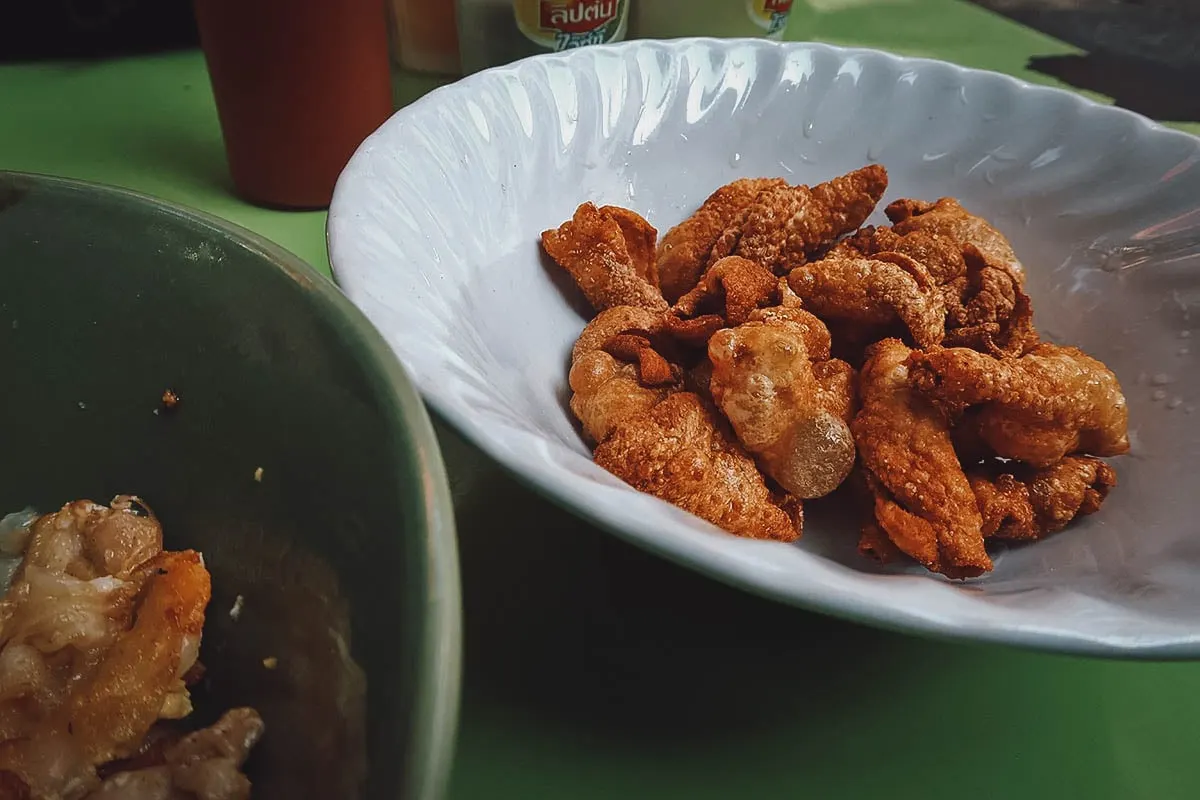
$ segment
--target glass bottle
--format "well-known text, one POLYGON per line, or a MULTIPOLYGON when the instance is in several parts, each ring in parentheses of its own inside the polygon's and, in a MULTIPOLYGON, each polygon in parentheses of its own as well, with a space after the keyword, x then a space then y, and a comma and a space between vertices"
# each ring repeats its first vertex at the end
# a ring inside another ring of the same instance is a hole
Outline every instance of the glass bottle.
POLYGON ((630 38, 674 38, 688 36, 742 37, 763 37, 778 40, 784 36, 794 0, 640 0, 631 8, 630 38))
POLYGON ((625 37, 631 0, 458 0, 459 48, 464 73, 469 73, 536 54, 563 50, 582 46, 620 41, 625 37))
POLYGON ((391 16, 393 49, 396 62, 403 69, 415 72, 457 76, 461 71, 459 54, 455 4, 452 0, 389 0, 391 16))

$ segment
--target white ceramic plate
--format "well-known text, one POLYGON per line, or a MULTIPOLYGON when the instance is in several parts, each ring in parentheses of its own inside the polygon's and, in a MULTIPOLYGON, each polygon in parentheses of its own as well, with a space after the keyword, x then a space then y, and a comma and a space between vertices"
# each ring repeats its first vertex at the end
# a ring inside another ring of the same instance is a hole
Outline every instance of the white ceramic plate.
POLYGON ((1200 140, 1065 93, 947 64, 826 46, 735 40, 634 42, 527 60, 444 87, 398 113, 360 147, 338 182, 328 228, 336 278, 399 354, 429 403, 482 449, 552 498, 624 538, 723 580, 789 603, 902 629, 1086 653, 1170 656, 1200 656, 1200 409, 1200 329, 1200 261, 1154 252, 1178 243, 1170 234, 1200 227, 1200 140), (566 406, 568 352, 584 323, 572 288, 542 259, 537 235, 563 221, 585 200, 631 206, 665 233, 721 184, 741 176, 778 176, 812 184, 870 162, 884 163, 893 182, 886 198, 955 196, 1003 229, 1027 267, 1039 328, 1047 338, 1078 344, 1107 362, 1121 378, 1130 404, 1133 453, 1114 462, 1121 482, 1101 512, 1044 541, 998 553, 994 572, 980 580, 955 584, 914 569, 879 570, 853 552, 857 531, 851 522, 810 514, 802 541, 794 546, 738 539, 622 483, 592 464, 566 406), (1103 253, 1128 244, 1149 247, 1151 262, 1127 270, 1103 253))

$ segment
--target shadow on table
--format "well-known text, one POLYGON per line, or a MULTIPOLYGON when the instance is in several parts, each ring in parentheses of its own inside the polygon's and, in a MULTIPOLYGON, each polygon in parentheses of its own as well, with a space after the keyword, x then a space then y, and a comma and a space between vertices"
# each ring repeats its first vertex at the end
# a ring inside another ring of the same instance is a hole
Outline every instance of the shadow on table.
POLYGON ((1171 66, 1144 59, 1105 52, 1093 52, 1088 54, 1041 56, 1031 58, 1028 65, 1031 70, 1056 78, 1076 88, 1094 91, 1112 97, 1116 105, 1154 119, 1179 122, 1200 121, 1200 97, 1193 88, 1200 83, 1200 67, 1186 68, 1171 66))
POLYGON ((1194 89, 1200 79, 1200 5, 1191 0, 1034 0, 970 0, 975 3, 1085 51, 1081 54, 1034 57, 1029 64, 1029 69, 1056 78, 1076 88, 1094 91, 1114 98, 1116 105, 1156 119, 1177 122, 1200 121, 1200 105, 1194 89))
MULTIPOLYGON (((489 463, 457 506, 465 601, 465 701, 469 704, 497 704, 586 738, 618 737, 633 746, 652 741, 659 747, 683 747, 699 738, 711 742, 742 737, 761 728, 794 725, 799 716, 817 720, 824 714, 843 714, 869 697, 889 653, 914 640, 790 608, 723 585, 644 552, 594 528, 539 497, 489 463)), ((439 433, 453 476, 464 458, 484 458, 441 427, 439 433)))

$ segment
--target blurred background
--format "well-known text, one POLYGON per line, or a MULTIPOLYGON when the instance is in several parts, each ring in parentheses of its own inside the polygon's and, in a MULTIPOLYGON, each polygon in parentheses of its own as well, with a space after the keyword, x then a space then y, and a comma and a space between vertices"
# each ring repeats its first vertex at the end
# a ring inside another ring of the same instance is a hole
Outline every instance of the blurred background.
MULTIPOLYGON (((1193 91, 1200 79, 1200 3, 1195 0, 970 0, 977 4, 1080 49, 1079 54, 1034 56, 1028 67, 1073 86, 1113 97, 1118 105, 1154 118, 1175 121, 1200 121, 1200 93, 1193 91)), ((0 61, 73 58, 86 59, 157 52, 197 46, 198 38, 189 0, 47 0, 27 5, 20 19, 10 16, 0 28, 0 61)), ((862 5, 875 0, 796 0, 826 10, 839 6, 862 5)), ((890 4, 903 5, 906 0, 894 0, 890 4)))

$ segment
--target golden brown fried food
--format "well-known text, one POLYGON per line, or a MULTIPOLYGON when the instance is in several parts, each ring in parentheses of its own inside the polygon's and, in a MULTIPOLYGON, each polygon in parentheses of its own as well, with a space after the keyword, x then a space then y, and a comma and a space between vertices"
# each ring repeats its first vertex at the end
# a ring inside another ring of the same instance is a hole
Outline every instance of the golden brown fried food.
POLYGON ((632 211, 610 207, 599 208, 589 202, 580 205, 571 219, 556 229, 544 231, 541 238, 544 250, 572 276, 596 312, 619 306, 633 306, 661 312, 666 310, 667 304, 658 288, 652 281, 654 273, 647 253, 653 249, 654 229, 632 211))
POLYGON ((777 316, 769 321, 754 321, 718 331, 709 341, 708 352, 712 366, 711 395, 733 427, 742 445, 759 459, 766 472, 789 493, 801 499, 819 498, 835 490, 851 471, 855 457, 855 446, 845 419, 847 412, 847 371, 832 369, 822 370, 828 382, 823 386, 817 379, 805 341, 808 334, 804 326, 777 316))
POLYGON ((983 518, 983 533, 985 537, 1021 540, 1033 540, 1061 530, 1077 518, 1098 511, 1110 491, 1116 484, 1116 474, 1110 466, 1098 458, 1069 456, 1056 464, 1040 469, 1009 465, 980 465, 967 472, 983 518))
POLYGON ((1074 348, 1042 343, 1021 358, 997 358, 965 348, 948 348, 913 354, 909 364, 912 386, 951 415, 978 406, 975 424, 979 435, 997 455, 1041 467, 1050 466, 1069 454, 1084 453, 1100 456, 1120 455, 1130 449, 1127 433, 1128 409, 1117 378, 1103 363, 1074 348))
POLYGON ((609 218, 616 222, 620 229, 635 272, 651 286, 655 289, 659 289, 659 279, 656 261, 657 230, 645 219, 631 210, 615 206, 604 206, 599 209, 601 215, 609 218))
POLYGON ((973 493, 952 446, 948 424, 941 413, 910 388, 906 362, 912 351, 897 339, 886 339, 868 347, 867 360, 860 374, 861 408, 851 425, 865 477, 873 495, 876 522, 897 548, 929 569, 953 577, 974 577, 991 569, 991 561, 984 548, 981 517, 973 493))
POLYGON ((728 257, 717 262, 705 272, 697 285, 674 304, 667 319, 668 330, 677 340, 702 347, 718 329, 739 325, 746 321, 754 310, 776 303, 779 298, 779 280, 769 271, 746 258, 728 257))
POLYGON ((681 391, 669 396, 649 411, 624 419, 595 450, 594 462, 640 491, 649 493, 698 516, 731 533, 752 538, 792 541, 799 537, 802 524, 800 501, 772 495, 754 462, 736 442, 725 421, 715 409, 696 394, 681 391))
POLYGON ((944 345, 948 347, 966 347, 997 356, 1019 357, 1037 345, 1039 337, 1033 325, 1032 299, 1024 291, 1022 278, 1006 267, 989 262, 987 256, 972 243, 963 248, 963 255, 967 269, 966 276, 945 288, 952 290, 946 294, 948 307, 944 345))
POLYGON ((850 248, 862 256, 873 256, 879 253, 892 252, 905 255, 922 264, 927 270, 935 283, 945 285, 965 276, 967 269, 962 253, 963 246, 950 237, 939 232, 919 229, 902 234, 889 227, 865 227, 838 245, 844 248, 850 248))
POLYGON ((875 520, 872 512, 869 519, 862 524, 857 550, 860 554, 884 564, 888 564, 907 559, 906 554, 897 547, 891 540, 875 520))
POLYGON ((148 577, 132 628, 116 642, 95 671, 75 688, 65 710, 66 728, 92 763, 101 763, 133 754, 166 704, 170 693, 183 689, 182 678, 198 652, 205 611, 210 595, 210 581, 199 554, 191 550, 177 553, 163 552, 148 564, 148 577))
POLYGON ((804 186, 780 186, 766 189, 757 196, 736 222, 723 232, 712 248, 710 263, 730 255, 738 255, 754 261, 780 275, 804 263, 814 254, 828 247, 838 238, 857 229, 870 215, 886 190, 888 179, 886 170, 881 165, 870 165, 811 188, 804 186))
POLYGON ((893 224, 893 233, 904 235, 916 231, 942 235, 952 240, 961 248, 969 244, 976 246, 988 261, 1007 270, 1023 285, 1025 273, 1009 242, 1000 232, 984 219, 970 213, 954 198, 943 198, 933 203, 909 199, 898 200, 888 205, 884 211, 893 224))
POLYGON ((790 540, 800 532, 800 501, 826 495, 851 476, 871 512, 858 541, 860 552, 884 562, 908 557, 951 578, 973 577, 992 569, 984 538, 1039 538, 1098 508, 1116 477, 1105 463, 1073 454, 1114 455, 1128 450, 1127 411, 1115 375, 1078 350, 1039 344, 1023 268, 1001 232, 950 197, 933 202, 898 200, 885 209, 892 226, 862 227, 887 188, 887 170, 873 165, 809 188, 774 179, 738 180, 715 191, 696 214, 667 233, 650 265, 655 232, 644 219, 625 209, 582 207, 571 222, 544 235, 547 250, 576 277, 598 309, 619 301, 585 330, 573 352, 571 407, 596 447, 596 461, 628 482, 741 535, 790 540), (1026 462, 997 467, 999 457, 1026 462))
POLYGON ((830 332, 824 322, 803 307, 800 298, 789 288, 786 277, 778 279, 780 304, 757 309, 748 316, 747 321, 764 322, 780 322, 794 327, 802 333, 805 346, 811 360, 821 362, 829 360, 832 342, 830 332))
POLYGON ((677 388, 681 373, 654 349, 651 340, 663 332, 663 315, 643 308, 618 306, 601 312, 587 325, 573 348, 569 382, 573 394, 570 401, 571 410, 580 421, 586 436, 592 442, 602 442, 622 420, 648 410, 677 388))
POLYGON ((813 370, 820 393, 820 405, 849 425, 858 411, 857 392, 857 372, 851 365, 839 359, 831 359, 813 362, 813 370))
POLYGON ((786 186, 786 180, 761 178, 737 180, 718 189, 710 195, 696 213, 667 232, 658 246, 657 268, 663 295, 672 304, 695 287, 710 262, 710 255, 717 240, 725 230, 735 223, 758 194, 766 189, 786 186))
MULTIPOLYGON (((839 255, 856 254, 873 257, 890 252, 908 256, 926 268, 942 295, 946 311, 944 345, 972 348, 995 355, 1021 355, 1036 344, 1038 338, 1032 323, 1032 303, 1023 288, 1024 273, 1016 262, 1007 243, 999 233, 957 206, 943 203, 940 209, 910 217, 895 228, 864 228, 838 245, 834 252, 839 255), (982 247, 962 237, 978 233, 982 247)), ((934 208, 916 201, 899 201, 889 206, 893 214, 909 213, 914 208, 934 208)))
MULTIPOLYGON (((162 528, 139 500, 121 496, 108 507, 85 501, 73 502, 33 523, 24 542, 4 542, 7 553, 26 556, 2 602, 4 620, 0 635, 0 786, 7 796, 81 798, 100 786, 99 767, 141 753, 156 721, 185 717, 192 709, 185 680, 195 674, 205 612, 210 596, 210 580, 198 553, 161 551, 162 528)), ((221 774, 249 785, 234 766, 221 774)), ((233 799, 212 786, 205 797, 233 799)))
POLYGON ((894 253, 881 253, 869 259, 831 256, 792 270, 788 277, 789 287, 799 296, 805 307, 824 320, 875 332, 865 337, 871 340, 899 321, 906 326, 915 344, 922 348, 940 343, 944 332, 945 311, 942 297, 926 269, 909 257, 894 253))
POLYGON ((780 304, 756 310, 749 315, 748 321, 784 324, 799 332, 812 365, 820 394, 820 405, 849 424, 857 410, 857 375, 854 369, 844 361, 831 357, 832 340, 829 329, 819 318, 802 307, 801 301, 788 286, 786 278, 780 278, 779 283, 780 304))
POLYGON ((626 332, 614 336, 605 342, 602 347, 603 351, 619 360, 637 365, 637 378, 642 385, 649 387, 665 386, 678 382, 680 372, 655 349, 649 338, 649 334, 641 332, 626 332))
POLYGON ((148 763, 111 775, 93 792, 84 800, 181 800, 195 798, 202 800, 248 800, 252 784, 240 770, 251 750, 264 733, 265 725, 256 711, 250 708, 235 708, 225 713, 211 726, 188 734, 173 742, 164 742, 159 751, 149 754, 148 763))

